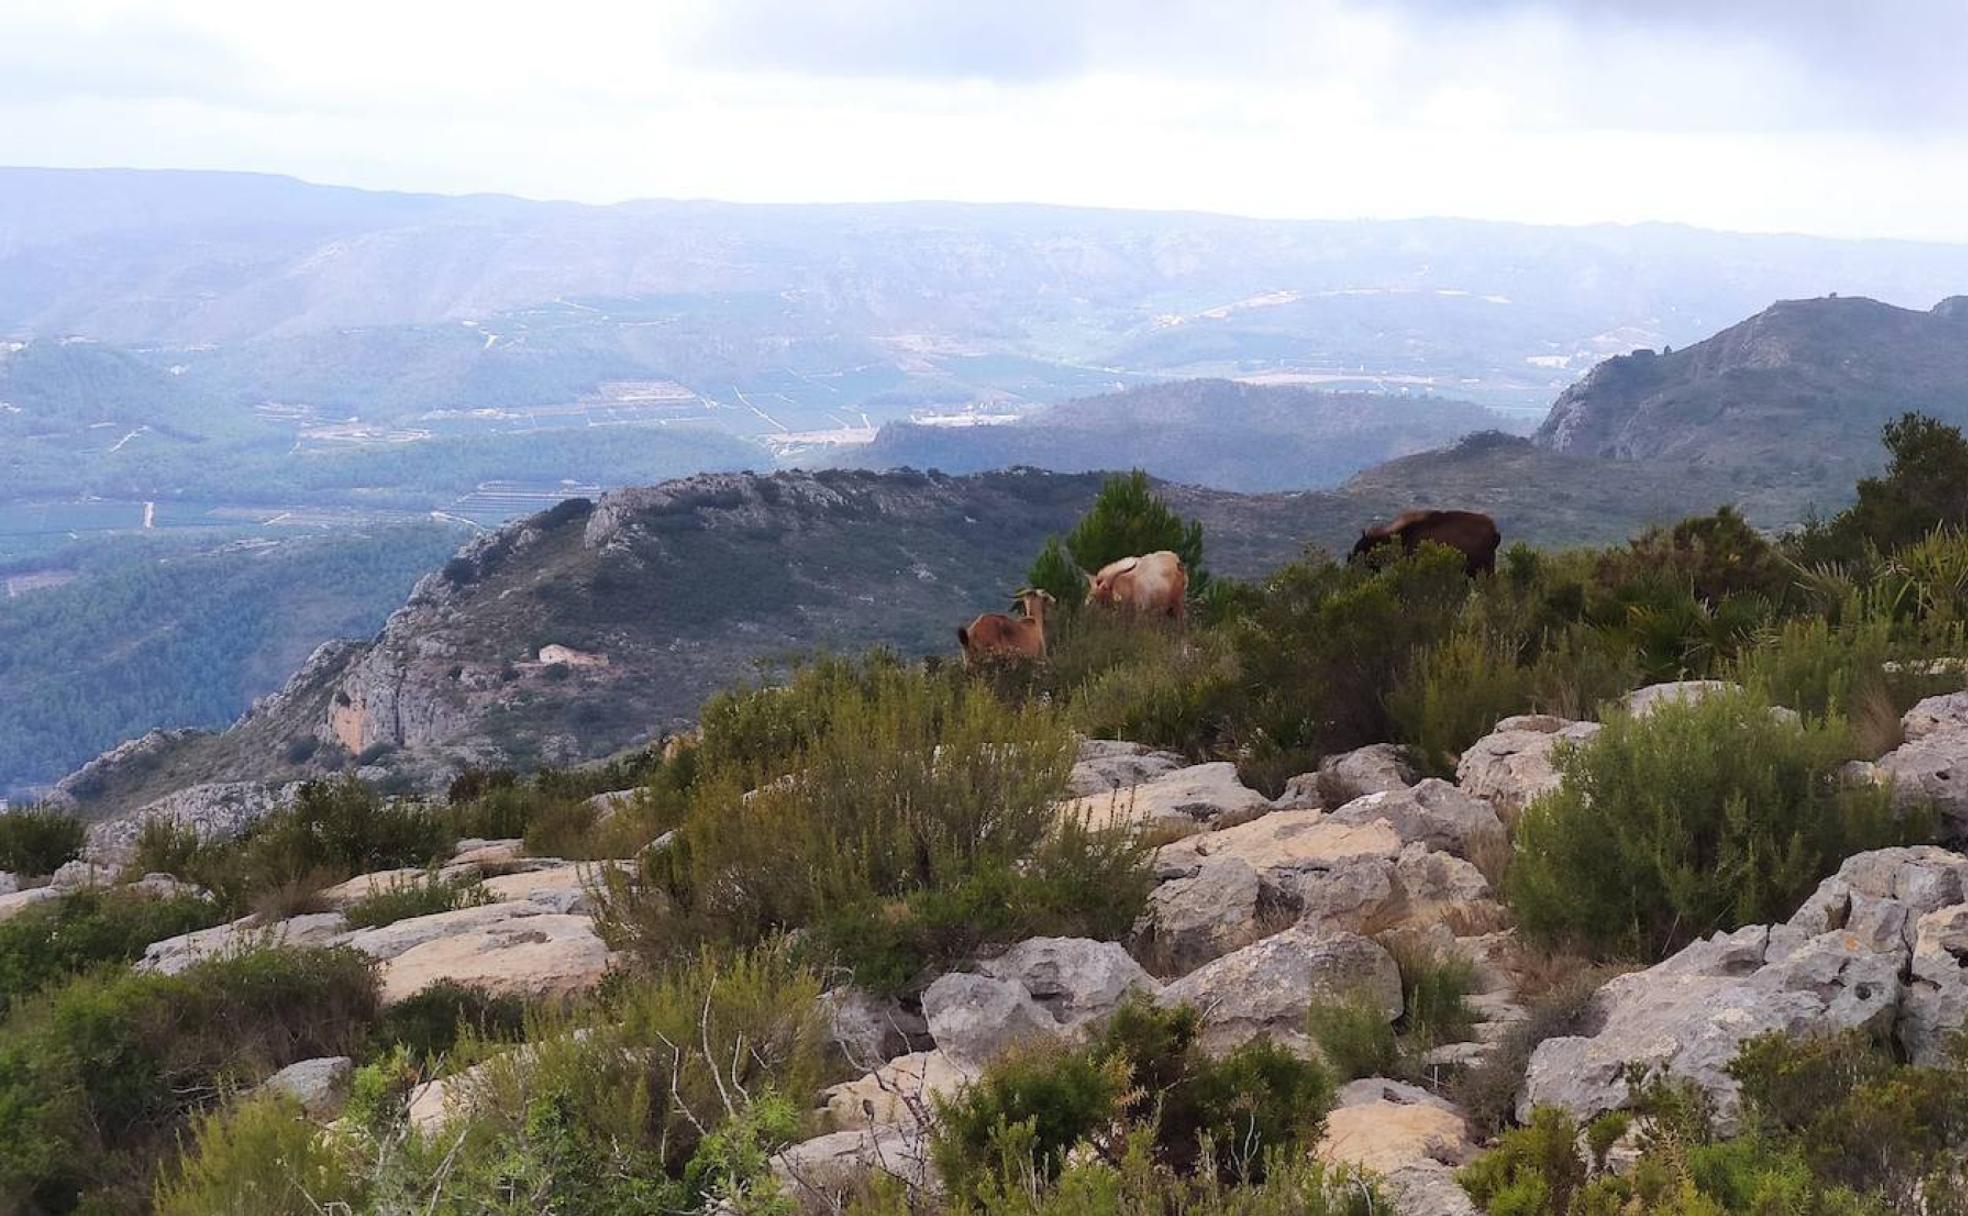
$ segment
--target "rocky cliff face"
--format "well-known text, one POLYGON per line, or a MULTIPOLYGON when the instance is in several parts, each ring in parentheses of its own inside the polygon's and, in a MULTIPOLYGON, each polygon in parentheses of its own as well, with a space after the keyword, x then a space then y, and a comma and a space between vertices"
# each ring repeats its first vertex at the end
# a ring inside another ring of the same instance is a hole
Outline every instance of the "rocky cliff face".
POLYGON ((1873 441, 1882 422, 1906 410, 1925 411, 1957 424, 1968 420, 1968 325, 1957 297, 1928 312, 1901 309, 1864 298, 1832 298, 1784 301, 1694 346, 1671 352, 1644 350, 1605 361, 1559 397, 1535 438, 1542 447, 1574 455, 1622 460, 1659 459, 1722 466, 1794 469, 1848 463, 1850 457, 1877 451, 1873 441))

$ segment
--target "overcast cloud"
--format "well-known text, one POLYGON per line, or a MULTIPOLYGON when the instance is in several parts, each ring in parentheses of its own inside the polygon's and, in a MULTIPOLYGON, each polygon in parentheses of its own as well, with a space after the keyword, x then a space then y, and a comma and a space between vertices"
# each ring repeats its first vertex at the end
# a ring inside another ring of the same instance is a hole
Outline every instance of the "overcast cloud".
POLYGON ((1968 239, 1968 5, 1958 0, 1579 0, 1564 4, 1508 0, 742 0, 521 4, 362 0, 307 6, 240 0, 10 0, 0 12, 0 163, 254 169, 369 187, 515 193, 601 202, 648 195, 784 202, 924 198, 1033 201, 1318 217, 1456 215, 1548 222, 1672 220, 1735 229, 1968 239))

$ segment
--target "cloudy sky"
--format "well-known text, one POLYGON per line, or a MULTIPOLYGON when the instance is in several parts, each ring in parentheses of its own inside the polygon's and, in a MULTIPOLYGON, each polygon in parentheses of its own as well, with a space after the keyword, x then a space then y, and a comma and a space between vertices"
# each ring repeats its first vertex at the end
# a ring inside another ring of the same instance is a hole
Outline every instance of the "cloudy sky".
POLYGON ((1663 219, 1732 229, 1968 239, 1968 4, 1960 0, 1059 0, 571 0, 536 2, 405 0, 7 0, 0 7, 0 163, 246 169, 362 186, 608 201, 661 196, 784 202, 924 198, 1015 200, 1313 217, 1448 215, 1569 223, 1663 219))

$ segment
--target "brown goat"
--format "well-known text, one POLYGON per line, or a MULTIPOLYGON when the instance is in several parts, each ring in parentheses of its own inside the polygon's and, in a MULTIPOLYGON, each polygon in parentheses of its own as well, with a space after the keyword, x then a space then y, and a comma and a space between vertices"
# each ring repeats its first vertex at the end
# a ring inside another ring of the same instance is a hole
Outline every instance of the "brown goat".
POLYGON ((1101 604, 1143 615, 1166 616, 1180 623, 1184 620, 1188 582, 1186 571, 1178 555, 1165 550, 1118 560, 1089 576, 1088 605, 1101 604))
POLYGON ((1399 543, 1404 553, 1412 554, 1423 541, 1431 541, 1462 551, 1466 560, 1466 573, 1472 577, 1482 572, 1494 573, 1496 553, 1502 539, 1494 520, 1486 514, 1457 510, 1413 510, 1401 513, 1390 524, 1364 529, 1350 556, 1355 559, 1384 543, 1399 543))
POLYGON ((968 625, 957 627, 957 638, 963 650, 966 668, 986 658, 1001 657, 1028 660, 1044 658, 1046 654, 1045 615, 1047 605, 1054 602, 1054 597, 1042 590, 1025 589, 1018 593, 1018 603, 1023 606, 1024 616, 1016 617, 1001 613, 982 613, 968 625))

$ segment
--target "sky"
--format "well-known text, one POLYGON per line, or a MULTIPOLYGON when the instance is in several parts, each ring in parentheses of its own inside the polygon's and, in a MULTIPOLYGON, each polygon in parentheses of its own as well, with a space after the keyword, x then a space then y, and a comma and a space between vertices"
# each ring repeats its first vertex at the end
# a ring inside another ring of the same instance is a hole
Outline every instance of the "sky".
POLYGON ((1673 221, 1736 230, 1968 240, 1968 0, 947 0, 665 0, 448 3, 434 0, 5 0, 0 6, 0 164, 254 170, 369 188, 505 193, 603 203, 644 196, 782 202, 936 199, 1022 201, 1313 218, 1455 216, 1546 223, 1673 221))

